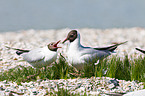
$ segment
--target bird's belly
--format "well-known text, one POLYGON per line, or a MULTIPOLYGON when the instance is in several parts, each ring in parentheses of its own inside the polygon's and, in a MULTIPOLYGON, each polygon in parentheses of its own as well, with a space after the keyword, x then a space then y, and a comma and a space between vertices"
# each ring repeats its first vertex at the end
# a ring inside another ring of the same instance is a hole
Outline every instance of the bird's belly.
POLYGON ((45 60, 39 60, 41 61, 31 62, 30 63, 31 65, 36 68, 40 68, 46 65, 45 63, 47 63, 43 61, 45 60))
POLYGON ((95 61, 96 59, 96 61, 101 58, 96 55, 92 54, 87 54, 83 55, 75 54, 74 55, 70 54, 69 53, 68 58, 69 63, 77 65, 75 64, 80 64, 84 63, 82 64, 87 63, 91 62, 91 63, 95 61))
POLYGON ((84 68, 84 64, 88 63, 89 61, 90 63, 92 58, 89 58, 88 55, 81 55, 83 56, 76 54, 74 55, 68 55, 68 61, 71 65, 72 63, 72 67, 73 65, 76 69, 81 70, 84 68))
POLYGON ((47 65, 49 65, 57 59, 57 54, 54 54, 50 56, 51 55, 49 55, 44 58, 44 63, 45 61, 47 65))
POLYGON ((33 67, 40 68, 45 66, 49 66, 49 65, 56 60, 52 59, 47 61, 43 60, 37 62, 33 62, 32 64, 32 62, 30 63, 33 67))

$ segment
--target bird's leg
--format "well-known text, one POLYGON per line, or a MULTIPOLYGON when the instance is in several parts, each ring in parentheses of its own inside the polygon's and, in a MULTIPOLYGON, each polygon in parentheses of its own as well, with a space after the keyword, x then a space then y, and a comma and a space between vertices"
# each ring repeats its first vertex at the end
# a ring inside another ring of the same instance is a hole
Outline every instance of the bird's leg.
POLYGON ((27 76, 27 79, 22 80, 22 82, 26 82, 26 81, 31 79, 31 78, 36 76, 39 75, 40 71, 40 69, 39 69, 37 74, 27 76))
POLYGON ((71 66, 73 69, 74 73, 70 73, 71 75, 78 76, 82 76, 80 75, 85 74, 83 73, 81 74, 79 69, 79 72, 75 67, 70 64, 68 65, 71 66))
POLYGON ((95 67, 95 79, 97 76, 97 65, 98 65, 100 61, 98 59, 96 63, 94 63, 95 67))
POLYGON ((78 73, 80 72, 73 66, 71 66, 73 65, 69 63, 68 65, 73 68, 73 72, 74 70, 77 74, 78 73))
POLYGON ((96 64, 95 62, 94 65, 98 65, 100 61, 101 60, 97 60, 96 64))
POLYGON ((80 73, 80 71, 79 71, 74 67, 72 66, 74 70, 76 73, 80 73))
POLYGON ((46 72, 47 66, 44 66, 43 69, 44 72, 46 72))

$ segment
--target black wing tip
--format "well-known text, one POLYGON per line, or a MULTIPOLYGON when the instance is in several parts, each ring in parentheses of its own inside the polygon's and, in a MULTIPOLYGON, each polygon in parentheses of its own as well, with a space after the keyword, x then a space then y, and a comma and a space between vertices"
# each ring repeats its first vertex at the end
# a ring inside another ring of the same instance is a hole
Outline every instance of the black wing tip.
POLYGON ((124 44, 128 42, 129 41, 125 41, 125 42, 120 43, 123 44, 124 44))
POLYGON ((118 47, 116 46, 114 47, 113 47, 107 50, 111 51, 109 52, 114 52, 114 50, 118 47))
POLYGON ((145 50, 140 49, 138 48, 134 48, 137 50, 145 54, 145 50))
POLYGON ((29 53, 25 51, 16 51, 16 54, 19 55, 23 54, 24 53, 29 53))
POLYGON ((139 50, 139 48, 134 48, 137 50, 139 50))
POLYGON ((112 52, 120 45, 127 43, 129 41, 124 41, 126 42, 123 42, 116 44, 108 49, 111 53, 112 52))
POLYGON ((126 42, 122 42, 114 45, 118 46, 126 43, 129 41, 124 41, 126 42))
POLYGON ((6 48, 15 50, 25 52, 29 52, 31 50, 20 49, 11 47, 5 46, 6 48))
POLYGON ((20 51, 16 51, 17 56, 18 55, 20 55, 24 52, 20 51))
POLYGON ((141 49, 139 48, 135 48, 136 50, 141 51, 141 49))

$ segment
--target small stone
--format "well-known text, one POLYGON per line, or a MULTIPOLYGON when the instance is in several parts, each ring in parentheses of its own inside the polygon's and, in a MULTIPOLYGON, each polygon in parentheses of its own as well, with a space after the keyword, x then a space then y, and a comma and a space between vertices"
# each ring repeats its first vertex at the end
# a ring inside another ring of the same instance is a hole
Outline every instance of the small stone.
POLYGON ((16 58, 12 59, 15 60, 19 60, 16 58))
POLYGON ((39 89, 43 89, 44 87, 43 86, 39 86, 39 89))

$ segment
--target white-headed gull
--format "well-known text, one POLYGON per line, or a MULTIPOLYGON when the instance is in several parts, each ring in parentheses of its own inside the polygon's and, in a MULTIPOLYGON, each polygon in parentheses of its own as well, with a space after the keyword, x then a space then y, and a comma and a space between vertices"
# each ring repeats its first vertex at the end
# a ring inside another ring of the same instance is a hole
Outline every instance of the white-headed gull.
POLYGON ((67 41, 68 39, 70 43, 67 53, 68 62, 78 69, 82 69, 83 64, 82 66, 82 64, 90 62, 92 62, 96 59, 100 59, 106 57, 112 53, 117 47, 118 46, 127 42, 128 41, 120 43, 112 45, 113 46, 99 48, 85 47, 80 44, 80 36, 79 32, 78 32, 75 30, 71 30, 68 34, 66 39, 63 42, 63 43, 67 41))

